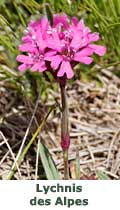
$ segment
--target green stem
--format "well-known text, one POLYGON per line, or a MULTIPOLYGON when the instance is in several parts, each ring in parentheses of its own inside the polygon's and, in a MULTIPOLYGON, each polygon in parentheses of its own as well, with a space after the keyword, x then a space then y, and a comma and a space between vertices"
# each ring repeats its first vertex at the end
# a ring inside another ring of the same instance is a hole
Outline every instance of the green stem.
POLYGON ((64 179, 69 179, 69 172, 68 155, 68 151, 70 143, 69 133, 68 124, 69 126, 68 116, 68 112, 67 99, 66 90, 65 85, 66 87, 66 81, 64 80, 62 81, 60 81, 61 97, 62 107, 62 111, 61 128, 61 146, 63 150, 64 166, 64 179))

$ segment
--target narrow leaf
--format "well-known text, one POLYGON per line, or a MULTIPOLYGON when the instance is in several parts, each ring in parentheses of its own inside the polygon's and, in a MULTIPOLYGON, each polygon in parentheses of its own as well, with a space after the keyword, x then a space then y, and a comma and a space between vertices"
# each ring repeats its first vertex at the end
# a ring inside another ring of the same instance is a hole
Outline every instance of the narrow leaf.
POLYGON ((53 22, 53 15, 51 10, 48 4, 46 6, 45 4, 44 10, 47 17, 51 24, 52 26, 53 22))
POLYGON ((45 146, 44 144, 40 143, 40 147, 39 150, 41 159, 46 175, 48 180, 56 180, 60 179, 59 174, 56 168, 51 155, 50 154, 48 150, 45 146))
POLYGON ((80 160, 79 153, 79 149, 77 147, 76 152, 76 156, 75 165, 75 169, 76 179, 79 180, 80 178, 80 160))
POLYGON ((102 171, 98 170, 96 173, 96 174, 98 178, 98 179, 103 180, 110 180, 110 178, 102 171))

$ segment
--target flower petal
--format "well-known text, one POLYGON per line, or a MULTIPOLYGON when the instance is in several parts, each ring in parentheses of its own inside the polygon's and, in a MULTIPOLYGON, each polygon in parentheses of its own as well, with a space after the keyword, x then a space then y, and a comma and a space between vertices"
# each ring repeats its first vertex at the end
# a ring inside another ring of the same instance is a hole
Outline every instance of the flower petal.
POLYGON ((78 25, 77 25, 81 31, 82 30, 85 28, 84 19, 81 19, 78 23, 78 25))
POLYGON ((45 39, 44 41, 40 30, 38 27, 38 30, 36 32, 36 41, 40 51, 43 52, 44 51, 46 47, 46 44, 45 39))
POLYGON ((41 28, 41 32, 43 36, 43 38, 45 38, 47 29, 48 29, 49 23, 47 19, 48 18, 43 17, 45 18, 42 18, 40 22, 41 28))
POLYGON ((106 48, 100 45, 90 44, 87 46, 94 50, 94 52, 100 56, 103 56, 106 52, 106 48))
POLYGON ((33 72, 39 70, 40 65, 38 64, 40 63, 36 63, 32 66, 31 71, 33 72))
POLYGON ((18 55, 16 59, 17 59, 17 61, 27 64, 33 64, 33 59, 31 57, 24 55, 18 55))
POLYGON ((76 36, 75 34, 71 42, 70 46, 74 49, 78 50, 80 48, 85 47, 88 43, 88 37, 86 36, 82 37, 82 35, 80 35, 80 34, 76 32, 76 36))
POLYGON ((32 41, 31 36, 29 35, 25 35, 27 36, 23 36, 22 39, 23 42, 27 42, 31 43, 32 41))
POLYGON ((88 47, 85 48, 81 50, 76 53, 75 54, 74 58, 76 59, 80 57, 87 56, 89 56, 93 54, 94 50, 88 47))
POLYGON ((81 57, 82 56, 78 56, 74 57, 74 60, 85 64, 91 64, 93 62, 93 58, 87 56, 81 57))
POLYGON ((56 51, 51 50, 51 51, 46 52, 45 55, 46 59, 48 56, 48 58, 53 56, 58 52, 56 51))
POLYGON ((46 70, 47 69, 45 63, 45 61, 41 61, 40 63, 40 67, 39 71, 42 72, 46 70))
POLYGON ((28 26, 28 28, 33 28, 34 29, 40 26, 41 19, 37 20, 39 21, 31 20, 28 26))
POLYGON ((78 20, 76 16, 73 16, 71 21, 73 25, 77 26, 78 22, 78 20))
POLYGON ((21 71, 24 71, 29 68, 29 65, 23 64, 22 64, 17 68, 21 71))
POLYGON ((55 14, 53 20, 53 27, 56 27, 58 25, 62 25, 66 30, 69 26, 68 21, 68 18, 66 14, 61 15, 57 14, 55 14))
POLYGON ((61 77, 66 73, 67 78, 70 79, 72 78, 74 74, 70 64, 68 61, 63 61, 60 67, 60 69, 57 74, 58 77, 61 77))
POLYGON ((27 43, 19 45, 19 50, 23 52, 31 52, 35 51, 36 48, 35 45, 33 45, 29 43, 27 43))
POLYGON ((51 66, 53 69, 57 69, 62 61, 63 60, 62 56, 58 55, 54 55, 56 56, 49 57, 45 60, 50 61, 51 61, 51 66))
POLYGON ((89 42, 98 41, 100 39, 99 34, 100 33, 94 32, 96 33, 92 33, 88 34, 88 36, 89 42))
POLYGON ((58 31, 54 31, 52 32, 52 36, 50 36, 47 40, 47 44, 48 48, 50 48, 54 50, 58 50, 56 51, 60 52, 62 47, 61 45, 61 42, 59 38, 59 36, 57 32, 58 31))
POLYGON ((38 62, 33 65, 31 69, 31 71, 34 71, 32 72, 37 71, 38 71, 42 72, 46 70, 46 67, 44 61, 42 62, 38 62))
POLYGON ((51 67, 54 69, 57 69, 62 61, 63 60, 61 56, 57 55, 55 56, 54 57, 51 63, 51 67))

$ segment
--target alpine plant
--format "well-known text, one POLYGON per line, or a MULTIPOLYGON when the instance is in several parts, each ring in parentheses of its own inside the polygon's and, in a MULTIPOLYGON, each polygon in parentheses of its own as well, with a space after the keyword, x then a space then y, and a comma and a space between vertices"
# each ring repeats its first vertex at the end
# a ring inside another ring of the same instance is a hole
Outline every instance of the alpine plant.
POLYGON ((84 20, 82 19, 78 21, 77 17, 73 17, 70 22, 66 14, 60 15, 56 13, 53 17, 53 22, 52 26, 46 17, 39 18, 41 19, 37 21, 31 21, 27 28, 24 32, 24 36, 22 38, 23 43, 19 46, 19 50, 23 53, 17 56, 17 60, 22 64, 17 68, 21 71, 25 71, 29 68, 32 72, 36 71, 41 72, 50 71, 60 86, 61 94, 62 111, 61 126, 61 146, 63 150, 64 166, 64 179, 69 179, 68 153, 69 145, 70 147, 69 126, 69 122, 67 102, 66 89, 66 81, 70 79, 74 76, 74 68, 78 63, 82 63, 88 65, 92 63, 93 59, 92 55, 96 54, 99 56, 103 56, 107 49, 103 46, 95 44, 100 38, 98 32, 92 33, 89 27, 84 24, 84 20))

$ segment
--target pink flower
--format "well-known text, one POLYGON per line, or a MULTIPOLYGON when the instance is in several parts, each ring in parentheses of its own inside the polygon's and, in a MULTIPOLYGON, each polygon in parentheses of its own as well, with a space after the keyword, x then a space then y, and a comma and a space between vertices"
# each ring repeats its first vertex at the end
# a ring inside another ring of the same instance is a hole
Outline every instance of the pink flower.
MULTIPOLYGON (((102 56, 106 53, 106 48, 102 46, 98 45, 92 44, 93 41, 95 41, 99 40, 99 34, 97 33, 91 33, 91 30, 87 27, 84 24, 83 20, 82 19, 79 23, 76 18, 72 18, 72 23, 68 28, 67 23, 67 17, 64 16, 64 20, 57 16, 58 26, 56 22, 55 26, 57 29, 60 23, 64 28, 65 29, 59 32, 59 30, 54 30, 51 35, 48 39, 48 43, 47 44, 49 48, 55 50, 56 54, 50 57, 50 56, 45 59, 51 62, 51 67, 56 70, 58 69, 57 77, 62 77, 65 73, 68 79, 72 78, 74 74, 72 69, 72 65, 75 61, 75 63, 80 63, 89 64, 93 62, 93 58, 90 56, 94 53, 99 54, 97 55, 102 56), (65 23, 65 19, 66 17, 66 21, 65 23)), ((56 15, 55 18, 56 20, 56 15)))
MULTIPOLYGON (((17 60, 22 63, 18 68, 20 71, 24 71, 28 68, 31 68, 32 71, 37 71, 37 70, 41 72, 45 71, 47 69, 45 61, 45 57, 46 55, 48 56, 50 52, 52 53, 52 51, 49 52, 46 52, 47 45, 46 44, 46 31, 48 30, 49 24, 48 20, 46 18, 42 18, 42 19, 36 22, 35 21, 31 21, 26 31, 25 30, 25 35, 22 39, 24 43, 19 46, 19 50, 23 52, 27 52, 29 54, 25 55, 19 55, 17 56, 17 60)), ((53 53, 54 55, 54 52, 53 53)))
POLYGON ((93 43, 99 40, 99 35, 97 32, 93 33, 91 32, 90 28, 85 26, 83 19, 78 21, 76 17, 73 17, 70 24, 66 13, 61 16, 59 14, 55 14, 53 20, 53 24, 51 27, 49 22, 46 18, 42 18, 38 21, 32 21, 28 26, 27 31, 25 31, 25 36, 21 39, 23 40, 23 44, 19 46, 20 51, 27 52, 27 55, 21 55, 17 56, 17 60, 22 63, 19 67, 19 70, 22 71, 26 70, 27 68, 31 68, 32 71, 38 71, 42 72, 48 70, 48 63, 50 64, 52 71, 50 72, 56 72, 57 77, 62 77, 66 75, 66 79, 70 79, 74 76, 73 67, 79 63, 90 64, 93 62, 93 58, 91 57, 94 53, 100 56, 104 55, 106 51, 106 48, 100 45, 97 45, 93 43))

